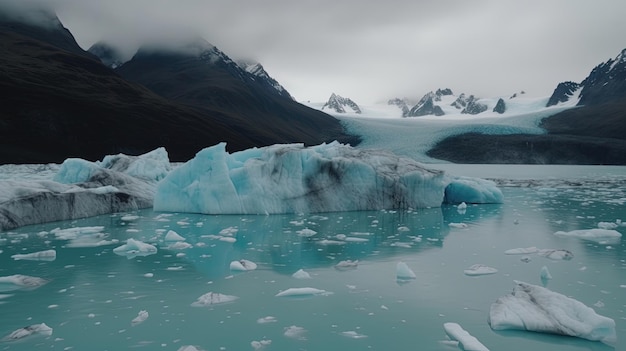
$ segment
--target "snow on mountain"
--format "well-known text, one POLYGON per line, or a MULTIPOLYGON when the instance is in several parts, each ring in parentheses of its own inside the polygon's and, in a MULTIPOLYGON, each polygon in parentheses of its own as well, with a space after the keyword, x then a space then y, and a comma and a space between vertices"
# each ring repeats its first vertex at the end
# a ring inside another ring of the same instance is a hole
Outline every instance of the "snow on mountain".
POLYGON ((362 112, 359 106, 355 102, 348 98, 345 98, 334 93, 332 93, 329 99, 321 108, 321 110, 330 109, 338 113, 350 113, 361 114, 362 112))
POLYGON ((254 79, 262 83, 271 87, 281 94, 292 99, 294 99, 280 83, 270 76, 261 64, 255 61, 249 60, 245 60, 241 59, 236 61, 239 67, 252 75, 254 79))

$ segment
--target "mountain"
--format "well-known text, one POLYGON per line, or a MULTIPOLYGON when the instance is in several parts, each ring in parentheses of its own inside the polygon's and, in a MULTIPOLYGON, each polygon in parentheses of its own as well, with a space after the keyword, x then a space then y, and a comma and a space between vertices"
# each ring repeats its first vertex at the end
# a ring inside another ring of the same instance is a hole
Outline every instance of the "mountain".
POLYGON ((586 79, 581 82, 582 89, 580 92, 580 99, 578 105, 583 106, 599 105, 604 103, 623 98, 626 94, 626 48, 614 59, 611 59, 595 67, 586 79))
MULTIPOLYGON (((227 140, 229 152, 257 146, 288 142, 300 142, 315 144, 336 139, 348 140, 338 120, 300 105, 251 79, 251 75, 233 63, 228 67, 241 76, 235 79, 229 72, 219 71, 228 78, 210 81, 210 77, 199 75, 182 67, 169 66, 173 73, 150 88, 129 80, 102 64, 96 56, 81 49, 72 36, 53 13, 38 9, 24 17, 0 13, 0 47, 3 53, 0 57, 0 90, 3 100, 0 110, 0 163, 39 163, 60 162, 69 157, 77 157, 94 160, 110 154, 122 153, 135 155, 147 152, 162 146, 166 148, 172 161, 186 161, 202 148, 227 140), (212 85, 219 88, 201 90, 212 85)), ((148 65, 134 66, 148 82, 155 77, 153 69, 158 66, 158 60, 148 65)), ((144 56, 137 54, 134 64, 144 56)), ((126 72, 133 72, 131 64, 126 72)))
POLYGON ((114 69, 120 66, 125 62, 121 53, 115 48, 109 44, 102 41, 99 41, 91 46, 88 50, 88 52, 99 58, 100 61, 106 66, 114 69))
POLYGON ((432 91, 421 98, 419 102, 408 111, 407 117, 417 117, 421 116, 430 115, 441 116, 445 114, 441 107, 437 105, 435 105, 434 100, 436 96, 432 91))
POLYGON ((349 98, 345 98, 334 93, 332 93, 328 101, 322 106, 322 110, 326 109, 330 109, 338 113, 344 113, 348 112, 352 113, 361 114, 362 112, 360 108, 354 101, 349 98))
POLYGON ((401 109, 402 113, 402 117, 407 117, 409 113, 410 109, 409 107, 409 103, 407 99, 394 98, 388 100, 387 105, 392 105, 396 106, 401 109))
POLYGON ((295 102, 286 90, 279 90, 273 82, 259 74, 260 70, 249 71, 243 68, 222 51, 201 38, 191 40, 166 47, 143 46, 132 58, 114 71, 129 81, 141 84, 161 96, 173 101, 204 112, 220 114, 220 122, 252 140, 254 146, 259 146, 280 143, 302 142, 311 145, 333 140, 348 142, 356 142, 354 138, 345 134, 339 121, 333 117, 295 102))
POLYGON ((288 92, 280 83, 270 76, 261 64, 255 61, 249 60, 237 60, 238 66, 253 76, 253 79, 269 88, 275 89, 280 95, 288 98, 293 99, 293 98, 288 92))

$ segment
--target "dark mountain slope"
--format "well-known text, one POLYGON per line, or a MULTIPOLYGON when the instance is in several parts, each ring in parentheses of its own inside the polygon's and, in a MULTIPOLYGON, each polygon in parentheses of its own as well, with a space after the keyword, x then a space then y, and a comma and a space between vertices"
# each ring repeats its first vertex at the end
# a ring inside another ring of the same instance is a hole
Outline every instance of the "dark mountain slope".
POLYGON ((210 116, 185 106, 173 104, 141 86, 127 82, 89 55, 78 55, 20 33, 12 32, 10 27, 2 26, 0 33, 0 92, 3 102, 0 106, 0 163, 36 163, 59 162, 69 157, 80 157, 88 159, 101 159, 104 155, 122 152, 132 154, 142 153, 164 145, 173 160, 187 160, 203 147, 228 139, 232 148, 243 148, 251 146, 253 142, 219 121, 219 114, 210 116))
POLYGON ((325 141, 336 140, 354 142, 354 138, 346 135, 339 121, 333 117, 295 102, 288 96, 281 95, 275 88, 257 81, 259 77, 253 75, 241 68, 237 64, 216 48, 205 42, 200 44, 199 50, 190 50, 186 52, 176 52, 169 50, 155 50, 141 49, 131 60, 115 70, 124 78, 143 85, 158 94, 174 101, 203 110, 216 111, 228 117, 221 121, 253 139, 257 146, 280 143, 302 142, 306 144, 318 144, 325 141))

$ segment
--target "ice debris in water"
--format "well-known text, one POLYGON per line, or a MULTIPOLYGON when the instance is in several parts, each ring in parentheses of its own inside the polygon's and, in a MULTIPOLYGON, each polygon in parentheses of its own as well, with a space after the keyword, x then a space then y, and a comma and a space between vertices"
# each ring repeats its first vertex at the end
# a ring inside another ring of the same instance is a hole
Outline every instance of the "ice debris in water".
POLYGON ((532 254, 536 253, 539 249, 536 247, 529 247, 525 248, 517 248, 506 250, 504 253, 508 255, 521 255, 532 254))
POLYGON ((18 329, 1 339, 3 341, 13 341, 21 339, 33 335, 37 335, 48 336, 52 335, 53 329, 48 326, 44 323, 39 323, 41 324, 36 324, 28 326, 18 329))
POLYGON ((573 336, 590 340, 600 341, 611 344, 616 341, 615 321, 610 318, 596 314, 593 309, 574 299, 542 287, 521 282, 515 280, 515 286, 512 293, 499 298, 491 305, 489 315, 489 323, 492 329, 497 330, 513 329, 573 336))
POLYGON ((0 277, 0 292, 18 290, 32 290, 40 287, 44 285, 50 281, 42 278, 24 275, 17 274, 15 275, 0 277))
POLYGON ((396 276, 397 280, 404 280, 415 279, 416 277, 415 273, 408 266, 405 262, 398 262, 396 266, 396 276))
POLYGON ((610 229, 615 229, 620 226, 619 222, 599 222, 597 225, 598 228, 603 229, 612 230, 610 229))
POLYGON ((10 256, 15 260, 23 260, 46 261, 54 261, 56 258, 56 250, 50 249, 52 250, 47 250, 41 251, 25 254, 17 254, 10 256))
POLYGON ((131 325, 134 326, 144 322, 149 316, 149 313, 145 310, 141 310, 135 318, 131 321, 131 325))
POLYGON ((357 339, 366 338, 367 336, 368 335, 361 334, 355 331, 345 331, 340 333, 342 334, 340 335, 350 338, 357 339))
POLYGON ((264 317, 257 319, 257 323, 260 324, 274 323, 278 321, 277 320, 275 317, 271 316, 268 316, 264 317))
POLYGON ((204 350, 196 346, 190 345, 183 345, 176 351, 202 351, 204 350))
POLYGON ((464 274, 469 276, 473 276, 488 275, 497 273, 499 271, 495 268, 491 267, 481 264, 475 264, 464 270, 464 274))
POLYGON ((263 339, 265 340, 256 341, 252 341, 251 344, 254 350, 261 350, 272 343, 272 341, 271 340, 263 339))
POLYGON ((257 264, 251 261, 243 259, 239 260, 230 262, 230 270, 237 271, 247 271, 254 270, 257 268, 257 264))
POLYGON ((311 279, 311 278, 310 274, 302 269, 300 269, 291 275, 293 276, 291 277, 298 279, 311 279))
POLYGON ((306 339, 305 335, 307 331, 302 327, 301 327, 293 325, 288 327, 284 328, 284 336, 294 339, 299 340, 306 340, 306 339))
POLYGON ((597 242, 603 244, 615 244, 620 242, 622 235, 621 233, 615 230, 611 229, 605 229, 595 228, 597 229, 581 230, 576 230, 567 232, 563 231, 558 231, 553 234, 561 237, 572 237, 597 242))
POLYGON ((325 290, 315 288, 307 287, 301 288, 289 288, 280 292, 275 295, 276 297, 301 296, 325 295, 329 293, 325 290))
POLYGON ((209 292, 199 297, 196 301, 191 304, 191 306, 196 307, 205 307, 215 305, 223 304, 233 302, 239 298, 236 296, 222 294, 220 293, 209 292))
POLYGON ((457 223, 453 222, 448 224, 448 226, 452 228, 460 228, 458 229, 468 228, 468 225, 465 223, 457 223))
POLYGON ((317 232, 313 230, 308 228, 304 228, 304 229, 296 231, 296 232, 299 236, 306 237, 311 237, 317 234, 317 232))
POLYGON ((186 239, 174 231, 173 230, 169 230, 166 234, 164 238, 165 241, 185 241, 186 239))
POLYGON ((356 269, 358 266, 359 261, 357 260, 343 260, 339 262, 334 266, 334 267, 339 270, 343 270, 356 269))
POLYGON ((465 214, 467 209, 467 204, 465 202, 461 202, 457 207, 457 212, 460 214, 465 214))
POLYGON ((552 276, 549 271, 547 267, 548 266, 543 266, 540 271, 540 279, 541 277, 542 281, 544 280, 548 280, 552 279, 552 276))
POLYGON ((552 260, 570 260, 574 257, 573 253, 568 250, 562 249, 541 249, 539 250, 538 250, 537 254, 543 257, 545 257, 552 260))
POLYGON ((444 329, 446 333, 451 340, 458 341, 462 347, 462 350, 469 351, 489 351, 489 349, 480 342, 480 341, 465 330, 458 324, 449 322, 450 323, 444 323, 444 329))
POLYGON ((139 256, 146 256, 158 253, 157 252, 157 248, 154 246, 135 239, 129 238, 126 244, 120 246, 112 250, 114 253, 121 256, 126 256, 130 259, 139 256))
POLYGON ((376 210, 383 208, 423 208, 440 206, 444 203, 501 203, 503 199, 502 193, 493 182, 474 178, 450 176, 441 171, 430 169, 412 159, 400 157, 384 151, 359 149, 336 142, 309 147, 299 144, 274 145, 261 148, 254 148, 233 153, 226 152, 226 144, 222 143, 202 150, 191 160, 173 170, 158 184, 154 200, 154 210, 159 211, 188 212, 211 214, 261 214, 329 212, 341 211, 376 210))

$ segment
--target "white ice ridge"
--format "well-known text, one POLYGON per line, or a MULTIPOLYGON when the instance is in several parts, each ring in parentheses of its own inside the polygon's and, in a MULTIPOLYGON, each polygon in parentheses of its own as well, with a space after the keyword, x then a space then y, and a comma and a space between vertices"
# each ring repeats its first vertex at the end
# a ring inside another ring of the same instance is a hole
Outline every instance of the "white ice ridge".
POLYGON ((39 323, 41 324, 36 324, 24 327, 16 330, 2 338, 0 341, 13 341, 21 339, 28 337, 32 335, 37 335, 48 336, 52 335, 53 329, 48 326, 44 323, 39 323))
POLYGON ((383 151, 357 149, 337 142, 305 148, 303 144, 286 144, 250 149, 230 154, 226 152, 226 143, 221 143, 202 150, 191 160, 170 172, 158 185, 154 201, 154 210, 214 214, 268 214, 417 208, 440 206, 443 202, 456 203, 501 203, 503 199, 502 193, 493 182, 480 179, 450 176, 441 171, 429 169, 412 159, 399 157, 383 151))
POLYGON ((29 253, 27 254, 15 254, 10 257, 16 260, 22 260, 45 261, 54 261, 56 258, 56 250, 52 249, 51 250, 47 250, 29 253))
POLYGON ((573 336, 596 341, 600 341, 611 344, 616 341, 615 323, 613 319, 596 314, 593 309, 574 299, 539 286, 517 281, 512 293, 497 299, 490 307, 489 322, 492 329, 497 330, 514 329, 573 336))
POLYGON ((468 351, 489 351, 489 349, 480 342, 480 341, 465 330, 458 324, 449 322, 450 323, 444 323, 444 328, 446 333, 451 340, 458 341, 461 345, 463 350, 468 351))

